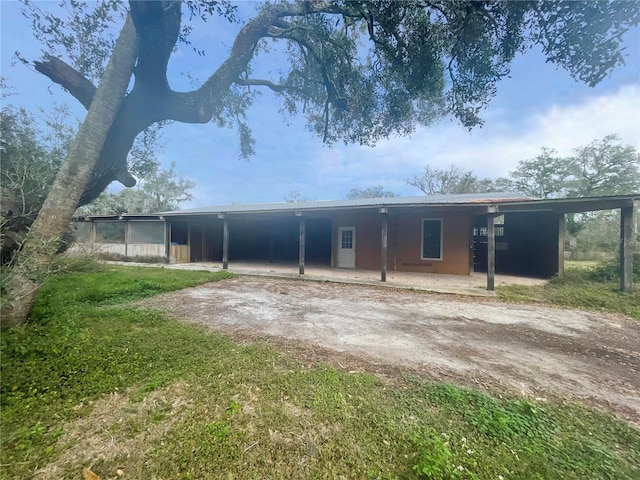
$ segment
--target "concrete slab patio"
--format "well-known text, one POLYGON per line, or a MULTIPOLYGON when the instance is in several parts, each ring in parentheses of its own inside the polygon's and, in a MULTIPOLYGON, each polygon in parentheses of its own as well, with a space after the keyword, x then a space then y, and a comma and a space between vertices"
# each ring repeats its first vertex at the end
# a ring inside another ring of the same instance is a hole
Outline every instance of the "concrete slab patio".
MULTIPOLYGON (((346 269, 312 266, 306 266, 304 275, 298 274, 298 264, 292 265, 261 263, 250 263, 241 262, 229 264, 228 271, 239 275, 244 275, 283 278, 349 284, 354 284, 416 290, 450 294, 490 297, 495 296, 495 292, 486 290, 486 273, 473 273, 469 275, 453 275, 387 271, 387 282, 380 282, 380 272, 371 270, 346 269)), ((495 285, 544 285, 548 281, 542 279, 502 275, 495 275, 495 285)), ((222 270, 222 264, 214 262, 203 262, 201 263, 186 263, 162 265, 166 269, 174 269, 217 271, 222 270)), ((157 266, 159 265, 129 262, 109 262, 133 266, 157 266)))

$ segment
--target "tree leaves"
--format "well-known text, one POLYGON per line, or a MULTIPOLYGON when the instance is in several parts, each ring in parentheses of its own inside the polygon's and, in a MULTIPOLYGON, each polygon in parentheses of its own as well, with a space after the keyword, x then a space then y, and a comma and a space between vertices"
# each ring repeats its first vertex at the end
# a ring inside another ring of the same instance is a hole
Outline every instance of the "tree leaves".
POLYGON ((98 2, 89 2, 77 0, 61 1, 57 10, 43 10, 33 0, 21 0, 25 7, 22 14, 32 21, 32 31, 34 35, 43 45, 43 59, 63 55, 69 58, 72 66, 82 75, 93 81, 99 80, 103 73, 115 42, 113 35, 113 25, 116 20, 123 21, 126 12, 123 8, 124 0, 102 0, 98 2))
POLYGON ((178 210, 182 202, 189 201, 193 198, 190 190, 195 186, 194 182, 176 176, 175 163, 172 162, 168 170, 157 168, 142 179, 135 188, 125 189, 116 194, 104 192, 95 201, 79 210, 79 215, 119 215, 125 213, 149 214, 172 210, 178 210))
POLYGON ((466 171, 454 165, 442 168, 426 165, 422 174, 413 176, 407 180, 407 184, 419 188, 423 193, 428 195, 441 194, 458 194, 495 191, 496 187, 490 179, 479 179, 471 170, 466 171))
POLYGON ((391 191, 387 190, 381 185, 375 185, 363 189, 355 188, 351 189, 345 198, 350 199, 357 199, 378 198, 382 198, 395 197, 396 195, 391 191))
POLYGON ((573 156, 559 157, 554 150, 543 147, 540 155, 533 159, 520 161, 517 168, 509 173, 509 178, 498 179, 498 184, 504 189, 540 198, 583 197, 630 194, 640 191, 640 160, 637 152, 633 146, 623 144, 617 135, 609 135, 600 140, 595 140, 586 146, 575 149, 573 156))
POLYGON ((540 154, 532 159, 521 160, 515 169, 509 172, 508 177, 501 177, 494 180, 488 178, 480 179, 470 170, 466 171, 454 165, 442 168, 426 165, 422 174, 412 176, 407 183, 418 188, 426 194, 453 194, 498 191, 512 192, 538 198, 586 197, 630 194, 640 192, 640 155, 632 145, 624 145, 616 135, 609 135, 600 140, 595 140, 586 146, 575 149, 572 156, 562 157, 553 149, 542 147, 540 154))

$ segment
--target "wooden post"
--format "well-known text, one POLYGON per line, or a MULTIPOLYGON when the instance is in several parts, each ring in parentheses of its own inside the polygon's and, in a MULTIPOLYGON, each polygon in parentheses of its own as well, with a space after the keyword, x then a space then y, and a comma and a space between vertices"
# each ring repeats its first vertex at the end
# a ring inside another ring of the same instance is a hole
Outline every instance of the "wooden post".
POLYGON ((475 250, 474 245, 475 247, 475 239, 474 235, 475 217, 470 215, 469 220, 469 227, 468 231, 469 239, 469 274, 473 273, 475 269, 474 256, 475 250))
POLYGON ((91 247, 93 250, 96 240, 96 224, 95 219, 91 219, 91 247))
POLYGON ((228 264, 229 242, 229 230, 228 219, 224 217, 223 222, 223 269, 228 269, 228 264))
POLYGON ((633 248, 634 214, 634 206, 621 208, 620 247, 620 277, 621 281, 620 286, 622 291, 630 293, 633 289, 633 248))
POLYGON ((305 249, 306 231, 305 218, 300 215, 299 222, 299 274, 304 276, 305 270, 305 249))
POLYGON ((558 214, 558 263, 557 274, 559 275, 564 273, 565 267, 565 213, 558 214))
POLYGON ((388 233, 388 223, 387 208, 380 208, 382 226, 381 224, 381 281, 386 282, 387 267, 388 233))
POLYGON ((487 290, 491 291, 495 291, 495 215, 489 214, 487 217, 487 250, 488 248, 487 257, 487 290))
POLYGON ((165 263, 170 263, 170 256, 171 248, 170 250, 171 242, 171 225, 166 217, 164 220, 164 231, 165 253, 165 263))
POLYGON ((126 261, 128 257, 128 253, 129 233, 130 235, 129 228, 129 221, 126 219, 124 219, 124 257, 125 261, 126 261))
POLYGON ((191 263, 191 247, 192 243, 191 228, 191 224, 188 220, 186 225, 187 231, 187 241, 188 249, 187 253, 188 259, 188 263, 191 263))

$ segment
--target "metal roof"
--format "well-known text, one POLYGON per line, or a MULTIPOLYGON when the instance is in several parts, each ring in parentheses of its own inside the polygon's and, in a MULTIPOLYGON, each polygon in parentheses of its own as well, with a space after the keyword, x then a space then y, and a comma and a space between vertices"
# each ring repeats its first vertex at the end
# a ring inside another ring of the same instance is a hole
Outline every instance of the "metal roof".
POLYGON ((559 213, 573 213, 631 207, 640 208, 640 193, 612 196, 551 199, 541 199, 513 193, 491 192, 485 193, 433 195, 406 197, 392 197, 329 201, 287 202, 255 204, 239 204, 223 205, 147 214, 102 215, 75 217, 74 220, 160 219, 164 217, 203 215, 281 213, 312 212, 326 212, 334 210, 351 210, 393 207, 467 208, 472 207, 485 208, 485 212, 501 213, 516 212, 551 211, 559 213))
POLYGON ((537 200, 535 198, 513 193, 495 192, 487 193, 454 194, 440 195, 428 195, 409 197, 392 197, 326 201, 288 202, 253 204, 240 204, 222 205, 165 212, 160 212, 159 215, 168 216, 221 214, 230 213, 252 213, 323 210, 361 208, 378 208, 392 206, 452 206, 457 205, 468 206, 493 205, 497 203, 527 201, 537 200))

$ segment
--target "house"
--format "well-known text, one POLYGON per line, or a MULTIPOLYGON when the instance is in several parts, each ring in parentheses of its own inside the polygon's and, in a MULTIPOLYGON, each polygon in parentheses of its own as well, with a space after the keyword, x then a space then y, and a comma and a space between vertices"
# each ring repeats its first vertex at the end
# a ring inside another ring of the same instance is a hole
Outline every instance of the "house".
POLYGON ((474 271, 487 271, 487 289, 493 290, 495 273, 548 278, 564 270, 564 214, 613 209, 621 209, 621 245, 622 289, 632 289, 632 266, 634 213, 640 202, 640 194, 591 198, 557 199, 537 199, 506 193, 471 194, 285 203, 229 205, 165 212, 154 215, 124 215, 117 217, 90 217, 79 219, 76 224, 78 244, 99 246, 102 252, 122 258, 144 258, 173 263, 190 262, 221 262, 226 269, 231 261, 295 264, 302 275, 306 266, 317 265, 338 268, 380 270, 381 281, 386 281, 386 271, 399 271, 467 275, 474 271))

